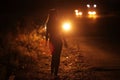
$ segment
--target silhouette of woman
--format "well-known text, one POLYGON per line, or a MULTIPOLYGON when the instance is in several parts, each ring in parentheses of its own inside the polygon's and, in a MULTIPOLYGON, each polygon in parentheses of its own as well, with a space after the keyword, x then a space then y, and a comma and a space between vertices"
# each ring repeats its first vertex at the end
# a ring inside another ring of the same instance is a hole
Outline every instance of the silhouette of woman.
POLYGON ((59 22, 57 18, 57 11, 55 10, 51 10, 48 16, 48 19, 46 33, 46 40, 47 42, 49 37, 49 39, 50 45, 49 43, 50 47, 52 56, 51 65, 51 75, 56 76, 57 78, 58 74, 58 70, 60 62, 60 56, 62 48, 63 42, 63 40, 61 39, 63 39, 61 35, 60 30, 61 30, 58 24, 59 22))

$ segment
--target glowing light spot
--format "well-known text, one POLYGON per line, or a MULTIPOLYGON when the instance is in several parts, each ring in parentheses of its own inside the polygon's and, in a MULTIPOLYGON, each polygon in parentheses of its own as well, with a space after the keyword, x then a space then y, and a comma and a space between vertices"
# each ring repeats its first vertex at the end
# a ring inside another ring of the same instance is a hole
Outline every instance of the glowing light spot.
POLYGON ((96 6, 98 5, 94 4, 94 8, 98 7, 96 6))
POLYGON ((75 10, 75 13, 78 13, 78 10, 75 10))
POLYGON ((68 59, 70 57, 65 57, 68 59))
POLYGON ((62 25, 64 26, 62 26, 64 31, 69 31, 71 28, 71 24, 68 22, 67 22, 62 25))
POLYGON ((91 5, 87 4, 87 7, 90 8, 90 6, 91 5))

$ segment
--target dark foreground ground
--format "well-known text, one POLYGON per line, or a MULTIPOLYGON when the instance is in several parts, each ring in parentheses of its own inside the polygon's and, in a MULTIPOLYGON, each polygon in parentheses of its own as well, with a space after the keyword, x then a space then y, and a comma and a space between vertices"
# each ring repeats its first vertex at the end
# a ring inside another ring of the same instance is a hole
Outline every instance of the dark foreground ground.
MULTIPOLYGON (((69 47, 67 49, 63 47, 62 53, 61 56, 61 61, 59 70, 59 74, 60 78, 56 80, 119 80, 120 78, 120 57, 119 59, 120 54, 116 53, 114 53, 119 51, 110 50, 112 51, 107 50, 107 49, 112 47, 110 46, 105 45, 107 44, 101 45, 103 43, 95 43, 95 38, 79 37, 70 37, 67 39, 69 47)), ((49 49, 44 45, 44 41, 40 44, 38 45, 41 47, 36 46, 34 42, 34 47, 31 47, 31 49, 28 48, 23 45, 20 45, 17 47, 19 51, 23 51, 21 52, 17 52, 18 56, 17 60, 16 61, 12 61, 12 65, 14 63, 17 67, 19 64, 19 69, 16 69, 15 74, 17 75, 14 75, 14 74, 10 76, 11 79, 9 80, 14 80, 11 78, 15 78, 17 80, 54 80, 52 76, 50 74, 50 65, 51 57, 49 49)), ((5 67, 1 65, 1 80, 5 73, 5 67)))
MULTIPOLYGON (((59 72, 60 80, 120 80, 120 51, 118 35, 117 33, 119 33, 118 27, 118 23, 120 23, 115 19, 118 22, 111 23, 113 19, 108 19, 103 21, 102 19, 95 24, 95 27, 94 24, 88 21, 89 27, 84 27, 82 32, 80 32, 86 35, 73 36, 67 37, 68 47, 69 48, 64 48, 64 45, 61 55, 61 61, 59 69, 59 72), (109 24, 104 25, 107 21, 109 24), (86 34, 90 34, 89 36, 86 34), (115 27, 112 26, 114 25, 115 27)), ((37 19, 35 24, 33 21, 32 23, 31 18, 25 17, 27 19, 24 24, 24 20, 22 24, 18 22, 19 23, 12 21, 17 24, 10 25, 13 23, 9 23, 9 25, 6 24, 6 21, 5 23, 8 28, 5 29, 4 27, 1 28, 3 32, 3 35, 1 31, 0 33, 0 80, 4 80, 7 70, 6 68, 10 68, 12 71, 12 73, 9 80, 54 80, 50 74, 50 66, 51 56, 50 51, 48 46, 45 46, 44 35, 44 29, 38 26, 42 24, 37 24, 37 19), (5 30, 7 34, 5 34, 3 30, 5 30), (9 31, 10 29, 14 31, 9 31), (26 29, 23 28, 26 27, 26 29)))

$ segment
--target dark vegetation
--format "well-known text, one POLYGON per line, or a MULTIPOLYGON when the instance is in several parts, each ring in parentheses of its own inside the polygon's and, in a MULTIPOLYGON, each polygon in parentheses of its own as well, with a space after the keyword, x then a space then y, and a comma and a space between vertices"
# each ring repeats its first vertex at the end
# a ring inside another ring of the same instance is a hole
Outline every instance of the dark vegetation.
POLYGON ((44 25, 41 24, 44 22, 44 18, 40 19, 42 18, 38 16, 37 17, 28 15, 29 16, 24 16, 24 17, 19 15, 19 18, 18 15, 10 14, 12 15, 2 15, 1 13, 0 31, 0 69, 0 80, 4 80, 4 79, 6 76, 7 71, 10 71, 11 69, 11 75, 17 75, 18 71, 19 73, 24 71, 23 75, 27 75, 27 72, 24 70, 31 70, 34 66, 30 64, 32 64, 37 65, 38 61, 38 57, 42 56, 43 51, 48 53, 48 49, 46 50, 45 51, 44 44, 44 36, 45 32, 44 25))

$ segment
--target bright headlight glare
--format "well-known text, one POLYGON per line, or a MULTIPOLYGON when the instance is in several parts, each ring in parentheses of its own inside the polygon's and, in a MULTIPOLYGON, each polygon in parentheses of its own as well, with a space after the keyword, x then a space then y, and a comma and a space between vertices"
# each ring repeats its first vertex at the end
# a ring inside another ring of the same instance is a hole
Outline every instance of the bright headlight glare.
POLYGON ((88 14, 91 15, 95 15, 96 13, 96 11, 88 11, 88 14))
POLYGON ((62 27, 64 31, 69 31, 71 28, 71 24, 68 22, 64 23, 63 23, 62 27))

